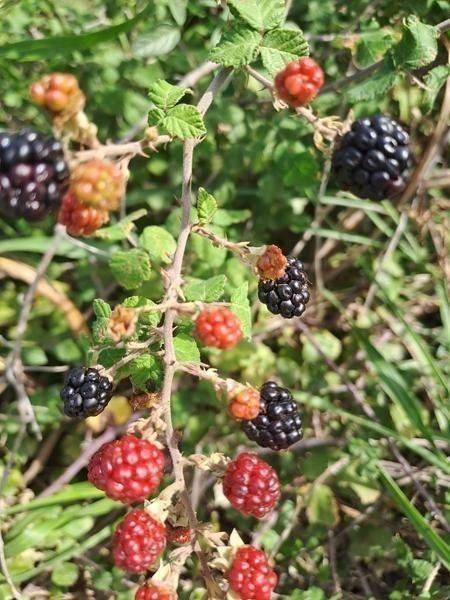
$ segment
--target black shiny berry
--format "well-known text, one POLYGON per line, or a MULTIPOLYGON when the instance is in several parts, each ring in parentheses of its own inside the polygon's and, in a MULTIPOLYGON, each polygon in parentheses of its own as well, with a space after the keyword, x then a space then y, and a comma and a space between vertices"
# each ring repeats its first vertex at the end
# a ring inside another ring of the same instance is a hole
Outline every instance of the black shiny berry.
POLYGON ((412 161, 409 145, 409 135, 397 122, 386 116, 377 115, 371 118, 362 118, 353 123, 350 131, 345 134, 334 152, 332 161, 334 176, 341 189, 349 191, 359 197, 377 200, 394 197, 404 189, 408 178, 408 174, 412 161))
POLYGON ((297 442, 302 438, 302 422, 297 405, 288 389, 279 386, 273 382, 266 382, 260 390, 260 413, 254 420, 244 422, 243 429, 248 438, 263 447, 268 447, 274 450, 286 449, 297 442))
POLYGON ((64 402, 63 412, 70 417, 84 417, 93 416, 101 413, 110 401, 112 394, 112 383, 106 376, 102 376, 97 369, 77 367, 70 370, 67 376, 65 385, 60 393, 61 398, 64 402))
POLYGON ((22 217, 29 221, 38 221, 57 209, 69 175, 69 170, 65 160, 62 146, 60 142, 54 138, 47 138, 34 131, 23 130, 16 133, 0 132, 0 210, 11 217, 22 217))
POLYGON ((301 261, 293 257, 287 257, 288 263, 284 275, 278 279, 274 280, 260 280, 258 288, 258 296, 260 301, 268 307, 269 311, 275 314, 279 314, 286 318, 300 317, 303 313, 309 300, 310 296, 308 289, 308 280, 301 261))

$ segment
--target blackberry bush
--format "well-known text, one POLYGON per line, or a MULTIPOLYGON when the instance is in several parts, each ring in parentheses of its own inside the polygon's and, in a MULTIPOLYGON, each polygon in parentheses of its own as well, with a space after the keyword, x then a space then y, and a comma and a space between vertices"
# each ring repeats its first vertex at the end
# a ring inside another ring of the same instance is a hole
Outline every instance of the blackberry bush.
POLYGON ((333 155, 333 169, 337 182, 343 190, 347 190, 360 197, 376 200, 395 197, 405 188, 412 159, 409 144, 409 136, 405 129, 390 117, 383 115, 377 115, 373 117, 359 119, 352 124, 351 130, 344 135, 333 155))
POLYGON ((61 143, 53 137, 45 137, 37 132, 29 130, 22 130, 17 133, 0 132, 0 208, 10 217, 22 217, 31 222, 40 220, 54 212, 58 209, 63 191, 66 184, 69 173, 61 143))

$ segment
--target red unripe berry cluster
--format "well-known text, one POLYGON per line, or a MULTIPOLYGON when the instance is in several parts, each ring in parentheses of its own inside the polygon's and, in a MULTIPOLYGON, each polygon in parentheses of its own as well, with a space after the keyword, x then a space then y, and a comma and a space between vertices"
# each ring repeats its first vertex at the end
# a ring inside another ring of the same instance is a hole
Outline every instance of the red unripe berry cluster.
POLYGON ((112 540, 112 549, 115 565, 123 570, 134 573, 143 573, 153 567, 166 547, 166 529, 164 524, 152 517, 149 513, 142 509, 135 509, 126 515, 122 522, 117 527, 112 540))
POLYGON ((191 540, 192 536, 192 531, 187 527, 174 527, 167 525, 167 538, 170 542, 182 545, 188 544, 191 540))
POLYGON ((77 79, 72 74, 64 73, 52 73, 43 77, 38 81, 32 84, 30 88, 30 95, 32 100, 37 104, 46 108, 50 111, 57 114, 74 112, 81 109, 85 103, 85 98, 79 87, 77 79))
POLYGON ((239 597, 242 600, 270 600, 273 592, 277 584, 278 579, 276 574, 271 568, 266 555, 263 551, 251 546, 245 546, 238 549, 231 566, 228 576, 230 587, 239 597))
POLYGON ((291 106, 296 107, 303 106, 311 102, 322 86, 324 82, 324 74, 321 68, 312 58, 306 57, 302 57, 289 63, 282 71, 278 73, 275 79, 275 84, 279 97, 291 106))
POLYGON ((107 160, 94 159, 85 163, 80 164, 72 171, 68 191, 63 198, 58 219, 61 224, 66 225, 69 234, 75 237, 92 235, 97 229, 109 221, 109 212, 118 209, 124 190, 124 179, 122 171, 115 163, 107 160))
POLYGON ((95 208, 85 205, 76 198, 73 193, 69 191, 63 197, 58 216, 58 222, 66 226, 68 232, 72 237, 91 236, 95 231, 108 222, 109 218, 108 212, 99 210, 95 208))
POLYGON ((117 440, 104 444, 92 457, 88 466, 88 479, 94 485, 105 492, 108 497, 126 503, 141 502, 156 490, 162 480, 165 462, 163 453, 152 443, 146 440, 138 438, 133 435, 125 435, 117 440))
POLYGON ((287 260, 280 248, 275 245, 270 245, 265 248, 264 253, 259 257, 256 265, 259 277, 264 280, 270 279, 273 280, 280 278, 284 275, 287 264, 287 260))
POLYGON ((145 585, 139 588, 136 593, 135 600, 177 600, 177 594, 171 589, 163 585, 150 582, 145 585))
POLYGON ((271 466, 254 453, 246 452, 239 454, 228 466, 223 481, 223 492, 235 509, 245 515, 251 515, 257 518, 261 518, 271 511, 278 501, 280 494, 280 483, 276 472, 271 466))
POLYGON ((231 396, 229 410, 232 417, 236 420, 251 420, 257 417, 260 411, 260 396, 259 392, 251 388, 244 388, 237 393, 231 396))
POLYGON ((234 347, 242 338, 242 331, 241 324, 238 318, 232 311, 225 307, 214 307, 203 311, 198 317, 196 323, 196 335, 205 346, 214 347, 221 349, 228 349, 234 347))

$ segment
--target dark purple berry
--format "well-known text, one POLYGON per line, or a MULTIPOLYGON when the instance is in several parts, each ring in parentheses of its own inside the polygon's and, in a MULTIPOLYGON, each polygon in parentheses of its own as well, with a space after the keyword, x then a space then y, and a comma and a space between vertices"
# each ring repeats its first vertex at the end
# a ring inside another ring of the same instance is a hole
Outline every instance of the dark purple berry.
POLYGON ((63 412, 70 417, 86 417, 96 415, 103 411, 111 399, 112 393, 112 383, 106 376, 102 376, 98 370, 94 368, 87 368, 78 367, 71 369, 67 376, 65 385, 60 392, 60 396, 64 403, 63 412))
POLYGON ((284 275, 278 279, 274 280, 260 280, 258 288, 258 298, 262 303, 267 305, 269 311, 275 314, 279 314, 285 318, 291 318, 295 316, 301 316, 305 309, 305 305, 309 300, 308 282, 306 273, 302 262, 294 257, 288 257, 288 263, 284 275))

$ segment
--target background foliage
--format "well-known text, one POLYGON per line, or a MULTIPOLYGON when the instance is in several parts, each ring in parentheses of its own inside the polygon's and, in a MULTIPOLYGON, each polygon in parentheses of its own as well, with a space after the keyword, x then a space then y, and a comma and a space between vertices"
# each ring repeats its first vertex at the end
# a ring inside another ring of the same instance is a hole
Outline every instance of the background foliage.
MULTIPOLYGON (((439 175, 448 171, 445 138, 406 219, 392 202, 375 203, 348 197, 327 182, 325 156, 312 145, 312 126, 288 111, 275 112, 268 93, 241 71, 237 73, 205 117, 208 135, 195 154, 194 185, 214 194, 220 208, 213 217, 213 231, 235 241, 248 240, 253 245, 276 243, 287 253, 304 237, 303 256, 317 291, 301 324, 277 321, 256 300, 256 281, 235 257, 194 234, 187 254, 187 295, 229 298, 248 283, 253 315, 252 337, 228 352, 205 351, 204 356, 225 375, 260 386, 271 375, 293 389, 305 415, 305 442, 298 451, 266 456, 279 472, 285 491, 275 517, 259 524, 232 511, 209 479, 195 482, 200 518, 228 531, 236 525, 246 541, 255 538, 275 558, 280 576, 279 597, 300 600, 335 598, 443 599, 450 596, 448 535, 386 441, 395 440, 419 483, 445 516, 449 515, 449 391, 450 309, 448 291, 448 205, 439 175), (400 238, 392 253, 386 250, 401 221, 400 238), (364 307, 369 288, 376 293, 370 307, 364 307)), ((88 97, 87 112, 103 140, 119 140, 149 111, 149 87, 160 77, 173 83, 208 59, 224 28, 229 37, 230 10, 212 0, 157 0, 153 2, 73 0, 69 3, 26 1, 0 3, 0 120, 2 128, 15 129, 25 124, 50 132, 50 122, 28 101, 28 83, 53 70, 74 72, 88 97)), ((44 438, 40 443, 30 434, 21 439, 15 396, 2 383, 0 472, 12 455, 13 465, 4 485, 1 513, 6 558, 15 583, 29 591, 46 590, 51 598, 86 597, 132 599, 134 583, 112 568, 105 543, 122 508, 85 483, 83 470, 65 488, 43 499, 32 499, 49 488, 97 434, 81 423, 73 427, 61 419, 58 394, 63 374, 44 368, 82 363, 89 357, 89 337, 73 335, 65 316, 41 295, 35 302, 23 350, 29 391, 44 438), (43 463, 37 472, 32 469, 36 456, 43 463)), ((427 25, 440 23, 449 16, 450 2, 297 0, 288 4, 287 29, 305 31, 314 58, 324 67, 328 82, 340 81, 356 69, 368 69, 367 76, 322 94, 313 104, 319 115, 359 116, 383 111, 409 125, 416 155, 420 158, 437 123, 448 66, 446 49, 427 25)), ((47 276, 94 323, 94 342, 100 344, 105 305, 92 302, 101 297, 114 306, 132 295, 159 301, 162 289, 157 270, 145 267, 149 261, 163 266, 177 234, 180 214, 177 202, 181 185, 181 144, 176 141, 153 155, 132 160, 126 212, 140 211, 125 237, 114 227, 88 243, 102 252, 94 254, 64 241, 47 276), (129 237, 140 242, 134 270, 126 278, 121 263, 129 264, 129 237)), ((246 441, 209 385, 185 378, 172 399, 175 424, 183 434, 183 453, 220 451, 229 454, 246 441)), ((0 256, 35 265, 48 244, 53 222, 37 227, 0 218, 0 256)), ((12 339, 26 285, 10 276, 0 281, 0 327, 4 341, 12 339)), ((134 386, 161 375, 157 363, 145 361, 130 372, 134 386)), ((191 360, 198 351, 190 345, 189 322, 179 324, 177 351, 191 360)), ((181 584, 180 598, 197 598, 200 580, 193 565, 181 584)), ((255 65, 261 72, 275 70, 273 53, 262 51, 255 65)), ((235 67, 244 60, 241 52, 224 57, 220 45, 211 56, 235 67)), ((258 13, 251 12, 244 36, 259 36, 258 13)), ((119 398, 111 428, 129 416, 119 398)), ((191 104, 207 86, 208 76, 183 101, 191 104)), ((0 577, 0 598, 9 599, 8 587, 0 577)), ((117 394, 129 394, 130 382, 124 383, 117 394)), ((102 355, 104 365, 118 356, 102 355)))

